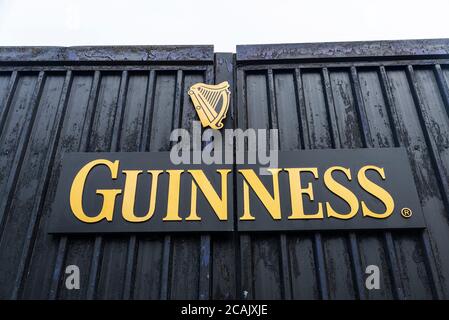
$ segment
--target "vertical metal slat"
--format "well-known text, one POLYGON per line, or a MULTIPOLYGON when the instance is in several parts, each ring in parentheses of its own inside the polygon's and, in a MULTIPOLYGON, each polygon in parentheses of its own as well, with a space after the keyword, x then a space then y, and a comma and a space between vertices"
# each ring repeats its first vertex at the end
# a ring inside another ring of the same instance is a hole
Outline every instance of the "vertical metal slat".
POLYGON ((5 221, 5 217, 11 203, 13 192, 15 188, 22 163, 27 148, 35 117, 37 113, 38 105, 41 96, 45 81, 45 72, 41 71, 38 76, 30 103, 31 107, 27 128, 20 137, 18 143, 14 159, 12 162, 9 175, 6 183, 7 187, 6 186, 7 193, 4 197, 4 201, 0 201, 0 238, 4 231, 5 221))
MULTIPOLYGON (((199 282, 199 299, 201 300, 210 299, 211 293, 211 272, 212 246, 211 235, 207 234, 200 236, 200 259, 199 282)), ((212 67, 208 67, 206 71, 206 82, 209 83, 214 81, 214 70, 212 67)), ((205 144, 213 142, 211 140, 205 144)), ((215 56, 214 62, 216 58, 215 56)))
MULTIPOLYGON (((428 114, 425 109, 422 97, 412 65, 408 65, 406 70, 407 76, 412 93, 419 119, 427 145, 429 148, 431 161, 433 162, 433 166, 437 172, 436 176, 443 200, 446 208, 449 208, 449 186, 444 176, 444 171, 442 163, 435 140, 433 139, 429 128, 431 125, 428 114)), ((441 284, 437 270, 436 270, 434 254, 430 242, 430 238, 427 231, 422 231, 422 237, 426 259, 426 266, 431 277, 432 282, 431 285, 433 291, 436 298, 440 299, 444 298, 443 290, 439 284, 441 284)))
POLYGON ((49 146, 43 167, 44 171, 42 174, 43 180, 40 184, 35 197, 27 230, 25 243, 22 251, 22 255, 18 267, 18 272, 13 289, 12 295, 12 299, 17 299, 21 290, 26 270, 31 257, 30 257, 32 245, 34 241, 36 228, 39 220, 39 214, 43 204, 51 171, 51 167, 50 165, 53 161, 57 147, 65 112, 72 79, 72 71, 67 70, 62 89, 59 103, 53 126, 53 134, 49 142, 49 146))
MULTIPOLYGON (((170 286, 171 266, 173 241, 171 236, 167 234, 164 236, 164 240, 162 260, 161 286, 160 295, 160 299, 166 300, 170 298, 170 286)), ((176 85, 174 107, 173 111, 173 115, 172 130, 180 126, 181 116, 181 93, 183 82, 183 74, 182 70, 178 70, 176 77, 176 85)))
MULTIPOLYGON (((396 146, 404 146, 404 142, 400 134, 402 123, 400 119, 398 114, 396 105, 394 101, 393 95, 391 91, 391 87, 386 70, 384 66, 380 66, 381 83, 382 89, 387 98, 388 106, 388 111, 391 123, 394 141, 396 146)), ((424 250, 426 255, 426 266, 427 270, 432 278, 434 277, 432 273, 431 267, 429 264, 429 252, 427 248, 426 250, 428 240, 426 238, 428 237, 426 229, 421 232, 421 240, 424 246, 424 250)), ((431 284, 433 294, 439 295, 435 287, 435 283, 431 284)), ((434 282, 434 279, 430 280, 434 282)), ((405 299, 405 293, 404 296, 405 299)))
MULTIPOLYGON (((374 146, 372 135, 369 125, 369 121, 366 112, 366 107, 362 97, 358 74, 356 67, 352 66, 351 69, 351 80, 355 94, 357 111, 360 119, 361 128, 364 147, 368 147, 373 148, 374 146)), ((398 299, 403 299, 402 284, 399 275, 399 270, 397 258, 394 249, 394 241, 390 231, 384 231, 384 241, 386 248, 387 258, 391 268, 390 277, 393 284, 393 296, 398 299)))
MULTIPOLYGON (((151 126, 150 123, 152 119, 151 115, 153 106, 153 98, 155 78, 155 71, 151 70, 149 73, 145 103, 144 119, 142 129, 141 137, 139 147, 139 151, 145 152, 149 141, 149 131, 151 126)), ((125 280, 123 296, 124 299, 127 300, 132 298, 133 285, 134 277, 134 267, 136 259, 137 245, 137 239, 136 235, 131 235, 128 244, 127 262, 126 265, 125 280)))
MULTIPOLYGON (((122 117, 124 109, 124 105, 126 100, 126 96, 128 81, 128 71, 123 71, 122 73, 120 85, 119 94, 113 128, 112 133, 112 137, 110 146, 111 152, 118 151, 119 147, 119 143, 121 131, 122 117)), ((92 255, 87 294, 87 299, 94 299, 96 291, 97 283, 100 270, 103 247, 103 236, 96 236, 95 239, 93 255, 92 255)))
MULTIPOLYGON (((288 240, 285 233, 281 233, 279 240, 280 252, 281 260, 280 258, 281 274, 282 284, 283 298, 288 300, 292 299, 291 275, 287 244, 288 240)), ((278 113, 275 96, 275 91, 273 71, 272 69, 268 69, 268 92, 270 107, 270 125, 272 129, 279 129, 278 113)), ((278 135, 278 140, 280 139, 278 135)))
MULTIPOLYGON (((85 120, 88 120, 84 122, 81 140, 79 144, 78 150, 83 151, 87 150, 90 135, 92 127, 92 118, 94 114, 96 103, 98 96, 99 85, 100 79, 100 71, 96 70, 94 74, 90 92, 85 120)), ((52 276, 52 282, 50 286, 49 299, 53 300, 57 298, 60 281, 62 273, 63 265, 66 255, 68 240, 68 236, 62 236, 59 241, 58 249, 54 268, 52 276)))
MULTIPOLYGON (((237 297, 244 300, 252 299, 254 295, 253 273, 252 271, 253 267, 251 241, 250 234, 244 233, 239 235, 238 264, 239 274, 237 291, 238 291, 237 297)), ((236 118, 237 128, 244 129, 248 128, 248 122, 247 115, 248 113, 246 99, 246 79, 245 72, 239 68, 236 72, 237 74, 237 82, 236 89, 237 93, 236 114, 236 118)))
MULTIPOLYGON (((336 116, 336 111, 333 99, 332 91, 330 82, 329 73, 327 68, 323 68, 322 73, 323 77, 326 100, 328 110, 329 118, 332 130, 331 129, 333 143, 333 147, 337 149, 342 148, 342 142, 340 134, 340 130, 336 116)), ((353 269, 353 273, 355 277, 355 288, 360 299, 366 299, 366 296, 364 287, 364 283, 362 275, 361 265, 360 254, 358 246, 356 234, 353 232, 349 232, 349 238, 350 256, 352 261, 353 269)))
POLYGON ((0 111, 0 136, 1 134, 11 105, 12 99, 14 95, 18 80, 18 72, 14 70, 11 74, 11 75, 8 88, 8 92, 5 100, 3 108, 0 111))
MULTIPOLYGON (((328 281, 326 275, 326 270, 323 247, 321 235, 319 232, 314 232, 313 237, 313 248, 314 258, 316 265, 316 270, 321 298, 323 300, 328 300, 330 296, 328 286, 328 281)), ((306 105, 305 106, 303 87, 302 82, 301 69, 297 68, 295 70, 295 77, 298 95, 298 103, 300 110, 300 123, 302 135, 302 142, 304 149, 312 149, 307 120, 306 105)))

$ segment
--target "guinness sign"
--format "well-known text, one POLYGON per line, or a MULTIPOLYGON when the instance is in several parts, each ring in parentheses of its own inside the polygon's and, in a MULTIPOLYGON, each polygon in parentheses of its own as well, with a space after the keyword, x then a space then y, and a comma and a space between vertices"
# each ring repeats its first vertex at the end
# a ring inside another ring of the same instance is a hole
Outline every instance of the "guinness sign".
MULTIPOLYGON (((384 149, 332 150, 318 150, 287 152, 279 152, 279 167, 267 169, 269 174, 260 175, 260 164, 235 165, 171 164, 169 152, 141 153, 68 153, 64 158, 55 201, 52 213, 51 233, 93 233, 182 232, 195 231, 199 232, 240 231, 371 229, 421 228, 425 225, 405 150, 397 148, 384 149)), ((219 126, 216 118, 212 122, 219 126)))

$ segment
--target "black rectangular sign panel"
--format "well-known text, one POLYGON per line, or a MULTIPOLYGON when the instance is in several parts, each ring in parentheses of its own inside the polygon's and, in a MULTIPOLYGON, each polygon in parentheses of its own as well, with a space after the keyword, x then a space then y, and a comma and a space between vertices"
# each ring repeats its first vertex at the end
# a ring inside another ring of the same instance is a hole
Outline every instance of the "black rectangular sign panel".
POLYGON ((174 165, 170 160, 170 152, 120 152, 116 153, 68 153, 64 157, 54 205, 52 209, 52 221, 49 233, 128 233, 151 232, 230 231, 234 229, 233 216, 232 165, 174 165), (99 221, 82 222, 83 213, 89 217, 98 217, 104 208, 104 218, 99 221), (205 195, 206 192, 221 216, 217 215, 205 195), (223 194, 221 187, 223 180, 227 188, 223 194), (151 210, 151 200, 154 200, 154 210, 151 210), (192 185, 195 176, 199 182, 192 185), (208 188, 204 194, 201 189, 208 188), (158 187, 154 188, 155 181, 158 187))
MULTIPOLYGON (((238 231, 336 230, 421 228, 425 227, 422 212, 407 155, 404 148, 382 148, 375 149, 303 150, 305 151, 279 152, 279 162, 277 167, 283 169, 277 173, 279 202, 276 201, 273 186, 273 174, 257 176, 270 195, 265 194, 265 205, 262 200, 264 193, 262 190, 258 196, 249 182, 242 173, 242 169, 251 169, 258 172, 261 165, 238 165, 237 188, 238 231), (245 200, 245 187, 250 195, 245 200), (246 206, 247 220, 243 219, 246 206), (276 211, 280 208, 280 214, 276 211)), ((258 185, 253 178, 252 185, 258 185)))
POLYGON ((238 231, 266 231, 388 229, 421 228, 425 225, 409 162, 405 150, 401 148, 376 149, 315 150, 278 153, 278 163, 267 170, 260 170, 266 166, 258 163, 229 165, 219 164, 172 164, 169 152, 133 153, 68 153, 64 157, 49 229, 49 233, 128 233, 151 232, 204 232, 233 231, 235 218, 238 231), (233 198, 235 192, 237 204, 235 209, 233 198))

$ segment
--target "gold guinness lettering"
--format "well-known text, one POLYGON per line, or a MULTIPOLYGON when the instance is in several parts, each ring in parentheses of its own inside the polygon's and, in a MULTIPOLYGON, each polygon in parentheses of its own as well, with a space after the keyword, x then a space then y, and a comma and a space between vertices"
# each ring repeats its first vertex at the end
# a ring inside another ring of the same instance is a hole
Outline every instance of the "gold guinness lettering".
POLYGON ((362 210, 363 215, 375 218, 381 219, 386 218, 391 215, 394 209, 394 201, 390 194, 385 190, 376 184, 369 180, 366 176, 366 171, 372 170, 378 173, 384 181, 386 178, 385 173, 383 168, 368 165, 361 168, 358 174, 358 180, 361 187, 366 191, 377 198, 382 201, 385 206, 386 210, 382 213, 378 213, 371 211, 363 201, 361 202, 362 210))
POLYGON ((357 198, 354 193, 344 186, 336 181, 331 174, 336 171, 340 171, 345 174, 349 181, 352 181, 350 169, 337 166, 327 169, 324 175, 324 182, 327 188, 336 195, 338 196, 348 203, 350 210, 348 213, 339 213, 333 209, 330 203, 326 201, 326 209, 328 216, 341 219, 350 219, 355 216, 359 209, 359 203, 357 198))
POLYGON ((227 220, 228 211, 227 200, 227 180, 228 182, 227 175, 232 171, 229 169, 221 169, 217 170, 221 175, 221 185, 222 195, 220 198, 215 191, 210 182, 205 175, 201 170, 187 170, 193 177, 192 183, 191 196, 191 211, 189 217, 186 218, 186 220, 195 221, 200 221, 201 219, 197 214, 196 210, 197 196, 197 184, 201 190, 210 204, 217 216, 221 221, 227 220))
POLYGON ((118 160, 113 162, 103 159, 99 159, 90 162, 81 169, 74 178, 70 193, 70 204, 73 214, 80 220, 86 223, 95 223, 105 219, 108 221, 112 221, 113 217, 113 212, 115 204, 115 199, 117 195, 121 193, 121 189, 113 189, 109 190, 99 189, 95 192, 102 195, 104 199, 101 211, 97 216, 93 217, 87 216, 83 209, 82 200, 85 182, 90 171, 97 165, 105 165, 111 172, 111 178, 116 179, 117 177, 119 162, 118 160))
POLYGON ((126 221, 133 222, 143 222, 151 218, 154 213, 157 193, 158 178, 162 170, 148 170, 152 177, 151 192, 150 194, 149 207, 147 214, 141 217, 134 214, 134 205, 136 193, 137 182, 137 178, 142 172, 142 170, 124 170, 122 171, 126 176, 126 183, 125 183, 123 200, 122 209, 123 217, 126 221))
POLYGON ((167 212, 166 216, 162 219, 165 221, 182 221, 182 219, 179 215, 179 202, 180 184, 180 180, 183 170, 167 170, 170 178, 169 181, 168 199, 167 212))
POLYGON ((271 216, 274 220, 280 220, 281 218, 280 198, 279 193, 279 184, 278 173, 283 169, 268 169, 268 171, 272 173, 273 185, 273 198, 269 193, 260 180, 256 175, 254 171, 249 169, 243 169, 238 171, 244 176, 245 180, 243 183, 244 203, 244 210, 243 215, 239 220, 255 220, 250 211, 249 186, 253 189, 257 196, 262 202, 268 211, 271 216))
POLYGON ((307 172, 313 174, 314 178, 318 179, 318 168, 289 168, 285 169, 289 174, 291 203, 292 212, 288 219, 323 219, 323 212, 322 203, 318 203, 318 211, 314 214, 304 214, 302 194, 307 195, 311 201, 314 201, 314 197, 312 185, 313 184, 309 183, 307 188, 303 188, 301 182, 300 176, 302 172, 307 172))
MULTIPOLYGON (((282 220, 280 187, 279 183, 279 176, 282 171, 288 172, 289 182, 291 212, 287 219, 293 220, 300 219, 323 219, 325 210, 327 217, 345 220, 353 218, 359 211, 360 202, 363 216, 381 219, 386 218, 393 213, 394 201, 391 195, 384 189, 367 178, 366 171, 372 170, 378 173, 382 179, 386 179, 384 169, 370 165, 361 167, 357 175, 359 185, 367 192, 382 202, 386 209, 381 213, 375 212, 368 208, 364 201, 359 202, 355 194, 348 188, 335 180, 333 174, 340 171, 349 181, 353 181, 350 169, 339 166, 334 166, 327 169, 323 174, 324 185, 329 191, 346 202, 349 207, 349 212, 337 212, 329 201, 324 202, 316 201, 317 210, 313 213, 304 213, 303 196, 307 196, 311 202, 315 202, 313 187, 310 181, 305 188, 301 181, 301 175, 307 173, 313 176, 314 180, 319 180, 318 168, 272 168, 267 170, 271 173, 273 190, 271 195, 253 169, 241 169, 237 171, 244 177, 243 186, 243 211, 239 220, 246 221, 256 220, 256 216, 251 211, 250 189, 264 206, 273 220, 282 220)), ((217 192, 203 171, 198 169, 191 170, 149 170, 145 171, 151 176, 151 187, 148 210, 144 216, 137 216, 134 211, 134 205, 136 196, 137 180, 144 170, 121 170, 125 177, 122 206, 122 215, 124 220, 135 223, 148 221, 154 215, 158 191, 158 181, 160 175, 166 173, 169 177, 167 210, 163 221, 183 221, 179 213, 179 196, 181 192, 181 178, 183 173, 191 175, 191 191, 190 212, 184 221, 201 221, 201 217, 197 211, 197 196, 199 188, 220 221, 228 220, 228 176, 231 169, 216 169, 221 178, 221 197, 217 192)), ((119 164, 118 160, 112 162, 108 160, 98 159, 88 163, 78 172, 73 181, 70 194, 70 203, 73 214, 80 220, 87 223, 94 223, 103 220, 112 221, 116 197, 122 193, 122 189, 99 189, 95 192, 103 196, 103 205, 99 214, 92 216, 84 212, 82 204, 82 196, 87 177, 96 166, 106 166, 110 171, 112 179, 117 179, 119 164)))

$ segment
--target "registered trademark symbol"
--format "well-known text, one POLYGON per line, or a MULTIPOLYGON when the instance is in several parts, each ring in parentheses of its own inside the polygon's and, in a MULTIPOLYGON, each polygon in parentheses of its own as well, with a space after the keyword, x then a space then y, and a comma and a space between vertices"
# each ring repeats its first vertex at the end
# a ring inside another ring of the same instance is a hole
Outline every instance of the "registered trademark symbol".
POLYGON ((412 210, 409 208, 402 208, 401 210, 401 214, 404 218, 408 218, 412 216, 412 210))

